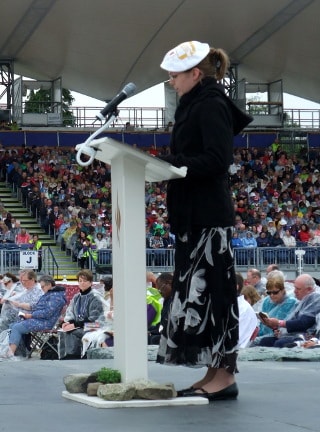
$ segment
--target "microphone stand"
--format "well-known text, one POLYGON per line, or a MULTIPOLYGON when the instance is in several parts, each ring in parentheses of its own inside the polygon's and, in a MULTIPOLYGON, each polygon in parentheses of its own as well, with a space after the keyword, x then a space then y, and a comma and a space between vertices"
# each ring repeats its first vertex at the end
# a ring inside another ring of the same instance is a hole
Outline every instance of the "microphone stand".
POLYGON ((77 145, 78 149, 77 150, 76 160, 79 165, 84 167, 91 164, 95 158, 96 153, 97 149, 89 146, 92 140, 105 131, 118 115, 119 113, 118 109, 115 109, 114 111, 108 114, 105 124, 103 125, 96 131, 91 135, 88 138, 84 143, 77 145), (82 161, 81 158, 82 154, 89 156, 89 161, 82 161))

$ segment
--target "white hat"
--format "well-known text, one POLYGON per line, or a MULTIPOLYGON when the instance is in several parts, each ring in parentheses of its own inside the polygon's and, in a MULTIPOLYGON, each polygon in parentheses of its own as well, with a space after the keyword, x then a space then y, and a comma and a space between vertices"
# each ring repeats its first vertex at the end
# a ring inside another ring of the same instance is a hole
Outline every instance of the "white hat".
POLYGON ((188 41, 180 44, 174 48, 169 51, 165 56, 160 66, 164 70, 172 72, 183 72, 188 70, 198 65, 208 54, 210 50, 210 46, 206 43, 202 43, 197 41, 188 41))

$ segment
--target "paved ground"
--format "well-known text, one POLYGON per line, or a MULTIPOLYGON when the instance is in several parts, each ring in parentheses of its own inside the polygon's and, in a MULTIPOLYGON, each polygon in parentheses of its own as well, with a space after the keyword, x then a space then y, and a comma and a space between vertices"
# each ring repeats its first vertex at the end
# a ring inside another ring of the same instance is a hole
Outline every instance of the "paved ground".
MULTIPOLYGON (((93 372, 103 366, 113 367, 113 361, 102 360, 46 361, 34 359, 20 362, 0 362, 0 432, 24 431, 29 432, 41 431, 94 432, 110 431, 115 432, 174 432, 178 431, 189 432, 207 431, 230 432, 320 432, 319 410, 320 396, 320 362, 239 362, 240 372, 237 378, 241 394, 238 401, 218 402, 203 406, 145 408, 98 409, 64 399, 61 394, 64 389, 63 378, 67 374, 81 372, 93 372)), ((203 371, 180 367, 168 367, 149 362, 149 378, 161 382, 173 381, 177 388, 184 387, 201 375, 203 371)))

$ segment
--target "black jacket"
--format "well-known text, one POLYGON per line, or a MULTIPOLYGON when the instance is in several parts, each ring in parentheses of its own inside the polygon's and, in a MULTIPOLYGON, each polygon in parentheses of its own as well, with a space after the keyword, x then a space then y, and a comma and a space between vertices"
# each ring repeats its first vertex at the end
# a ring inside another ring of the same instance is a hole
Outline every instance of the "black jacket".
POLYGON ((172 233, 181 233, 190 232, 193 228, 216 227, 234 226, 234 212, 230 193, 228 169, 233 159, 233 135, 239 133, 252 119, 238 109, 224 93, 223 89, 214 79, 205 78, 188 93, 182 96, 175 115, 175 121, 170 144, 171 154, 161 158, 177 167, 187 166, 187 177, 168 181, 167 197, 168 215, 172 233))

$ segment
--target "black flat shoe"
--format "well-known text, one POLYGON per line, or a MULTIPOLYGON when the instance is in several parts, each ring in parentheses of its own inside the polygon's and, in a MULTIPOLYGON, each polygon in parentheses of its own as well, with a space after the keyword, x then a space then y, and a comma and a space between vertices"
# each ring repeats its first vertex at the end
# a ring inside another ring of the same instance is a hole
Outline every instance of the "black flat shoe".
POLYGON ((181 390, 177 392, 177 396, 180 397, 195 397, 193 396, 207 397, 208 394, 204 389, 200 388, 195 388, 191 386, 187 389, 181 390))
POLYGON ((195 390, 193 386, 189 386, 191 387, 183 389, 177 391, 177 397, 182 397, 186 396, 186 394, 191 392, 195 390))
POLYGON ((239 392, 238 387, 236 383, 234 383, 229 386, 217 392, 210 393, 206 393, 206 396, 202 394, 210 400, 208 401, 225 400, 232 400, 237 399, 238 394, 239 392))

